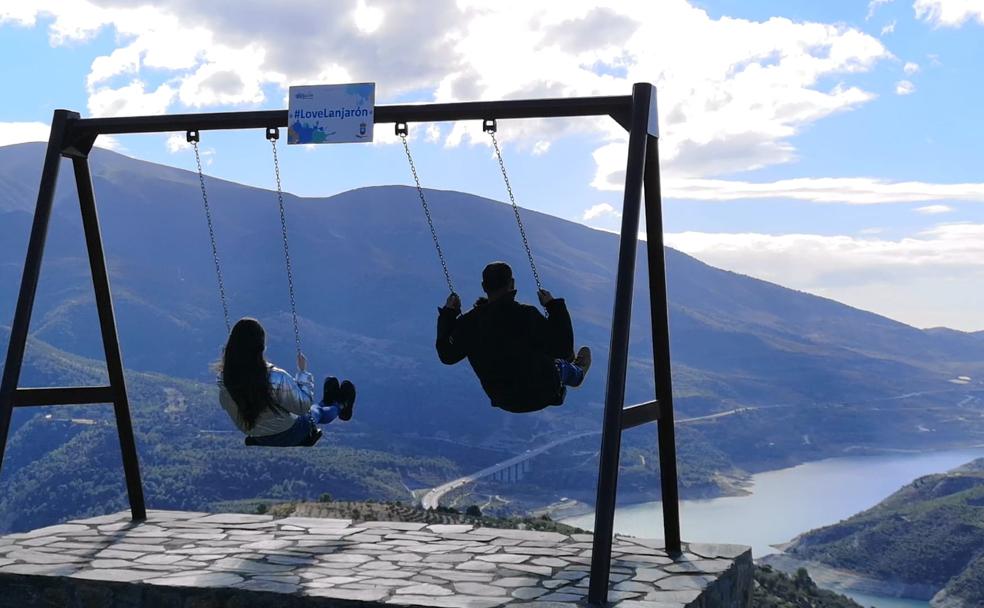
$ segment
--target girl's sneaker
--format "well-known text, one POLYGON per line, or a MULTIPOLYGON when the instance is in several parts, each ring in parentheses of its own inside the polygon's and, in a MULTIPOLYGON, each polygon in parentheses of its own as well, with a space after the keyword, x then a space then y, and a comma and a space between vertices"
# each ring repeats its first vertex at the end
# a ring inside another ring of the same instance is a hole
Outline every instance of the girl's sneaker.
POLYGON ((339 400, 341 407, 339 418, 344 421, 348 421, 352 418, 356 396, 356 390, 354 384, 347 380, 341 383, 339 391, 339 400))

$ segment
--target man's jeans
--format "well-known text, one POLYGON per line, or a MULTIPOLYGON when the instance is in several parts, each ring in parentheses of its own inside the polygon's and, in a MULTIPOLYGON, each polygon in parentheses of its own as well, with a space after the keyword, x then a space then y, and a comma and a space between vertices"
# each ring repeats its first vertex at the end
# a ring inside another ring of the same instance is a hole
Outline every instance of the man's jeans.
POLYGON ((561 386, 567 386, 576 387, 580 385, 584 378, 584 370, 571 362, 561 359, 556 359, 555 363, 559 376, 561 386))

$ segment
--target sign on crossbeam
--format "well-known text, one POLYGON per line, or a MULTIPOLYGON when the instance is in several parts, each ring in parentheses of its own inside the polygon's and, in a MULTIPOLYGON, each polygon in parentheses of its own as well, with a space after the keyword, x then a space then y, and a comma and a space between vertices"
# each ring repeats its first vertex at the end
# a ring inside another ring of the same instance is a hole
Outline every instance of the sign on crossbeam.
POLYGON ((373 138, 374 110, 374 83, 356 83, 352 84, 291 86, 289 90, 288 125, 288 144, 309 144, 371 142, 373 138))

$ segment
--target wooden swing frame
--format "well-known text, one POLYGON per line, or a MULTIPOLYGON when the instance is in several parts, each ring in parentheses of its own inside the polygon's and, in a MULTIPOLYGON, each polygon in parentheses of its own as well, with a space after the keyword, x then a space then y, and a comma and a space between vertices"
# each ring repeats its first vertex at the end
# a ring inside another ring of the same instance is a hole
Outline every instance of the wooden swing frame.
MULTIPOLYGON (((146 511, 113 306, 88 157, 98 135, 178 131, 278 128, 288 126, 288 110, 190 114, 84 119, 76 112, 60 109, 54 111, 24 268, 0 388, 0 463, 1 467, 14 407, 22 407, 111 403, 114 408, 132 519, 146 520, 146 511), (62 157, 72 160, 108 373, 109 385, 47 388, 18 388, 60 165, 62 157)), ((610 116, 629 132, 628 151, 600 457, 589 595, 590 603, 604 604, 608 593, 621 436, 623 430, 649 422, 657 421, 665 544, 669 554, 680 553, 681 547, 667 306, 659 164, 656 90, 650 83, 636 83, 630 95, 618 96, 376 106, 374 116, 375 123, 395 123, 591 116, 610 116), (626 408, 624 404, 633 286, 642 202, 646 210, 647 254, 656 399, 626 408)))

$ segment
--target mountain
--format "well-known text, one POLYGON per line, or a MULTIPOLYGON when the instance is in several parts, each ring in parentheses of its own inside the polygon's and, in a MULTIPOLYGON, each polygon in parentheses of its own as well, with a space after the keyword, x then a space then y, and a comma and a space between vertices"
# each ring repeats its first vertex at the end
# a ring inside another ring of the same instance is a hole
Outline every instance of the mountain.
POLYGON ((984 459, 979 459, 946 473, 920 477, 872 508, 836 524, 808 532, 795 539, 784 551, 788 557, 855 573, 907 591, 918 599, 931 599, 933 608, 968 608, 984 605, 984 459))
MULTIPOLYGON (((681 484, 685 497, 714 494, 743 474, 841 454, 965 445, 984 440, 984 424, 975 410, 984 360, 984 336, 946 330, 924 331, 829 300, 711 267, 672 249, 666 251, 677 419, 697 419, 677 426, 681 484)), ((536 212, 524 211, 524 221, 545 287, 569 302, 578 342, 595 350, 594 367, 584 387, 570 392, 566 406, 520 417, 492 409, 468 367, 442 367, 433 350, 436 311, 447 292, 415 190, 401 186, 376 186, 318 199, 286 196, 302 341, 314 372, 352 378, 359 386, 363 448, 391 451, 391 443, 423 457, 453 444, 462 450, 517 454, 545 437, 600 429, 618 243, 617 236, 536 212)), ((126 369, 132 374, 157 374, 191 383, 194 411, 215 414, 208 365, 217 355, 225 334, 196 174, 96 149, 91 160, 126 369)), ((268 358, 286 367, 294 354, 275 193, 207 177, 231 314, 257 316, 269 330, 268 358)), ((34 339, 62 352, 99 360, 101 347, 70 169, 66 166, 58 190, 32 326, 34 339)), ((490 260, 508 260, 516 271, 521 300, 534 300, 533 285, 509 205, 458 192, 429 190, 427 194, 451 271, 466 302, 478 297, 480 269, 490 260)), ((39 143, 0 147, 0 321, 12 318, 44 149, 39 143)), ((508 487, 510 493, 549 501, 561 496, 593 498, 598 437, 592 436, 551 451, 522 482, 508 487)), ((634 403, 652 398, 653 383, 644 254, 636 280, 627 399, 634 403)), ((654 494, 658 465, 651 427, 626 433, 620 487, 626 497, 654 494)), ((229 429, 226 421, 195 416, 188 429, 229 429)), ((162 408, 163 390, 147 392, 144 408, 162 408)), ((467 472, 468 456, 453 457, 454 466, 467 472)))

